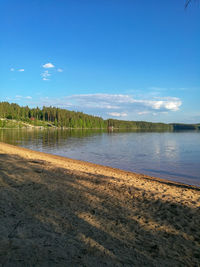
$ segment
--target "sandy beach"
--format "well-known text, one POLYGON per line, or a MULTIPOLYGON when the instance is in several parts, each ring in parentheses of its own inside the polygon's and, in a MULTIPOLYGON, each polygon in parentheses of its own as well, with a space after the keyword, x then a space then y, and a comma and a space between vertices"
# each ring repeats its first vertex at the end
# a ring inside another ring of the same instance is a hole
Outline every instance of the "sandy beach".
POLYGON ((6 144, 0 142, 0 266, 191 266, 200 266, 200 188, 193 186, 177 183, 111 168, 94 164, 38 152, 6 144))

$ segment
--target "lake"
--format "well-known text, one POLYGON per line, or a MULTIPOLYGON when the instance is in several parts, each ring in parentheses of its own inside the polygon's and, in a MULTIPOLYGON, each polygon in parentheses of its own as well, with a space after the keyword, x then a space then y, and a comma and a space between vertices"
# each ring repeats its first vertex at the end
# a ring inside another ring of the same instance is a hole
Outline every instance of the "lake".
POLYGON ((0 141, 28 148, 35 150, 53 154, 91 162, 131 171, 185 183, 200 186, 200 131, 161 132, 128 131, 112 132, 97 130, 63 130, 47 129, 43 130, 35 129, 2 129, 0 132, 0 141))

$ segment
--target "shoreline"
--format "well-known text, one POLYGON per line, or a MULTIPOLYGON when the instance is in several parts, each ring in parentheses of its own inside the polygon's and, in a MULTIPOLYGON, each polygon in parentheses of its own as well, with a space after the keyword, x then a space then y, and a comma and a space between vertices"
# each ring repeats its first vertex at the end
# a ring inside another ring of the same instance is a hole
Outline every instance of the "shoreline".
POLYGON ((200 219, 200 187, 192 186, 144 175, 82 161, 70 159, 7 144, 0 142, 0 231, 1 235, 0 246, 0 260, 4 265, 13 266, 39 265, 46 266, 102 266, 107 264, 111 266, 181 266, 198 266, 200 259, 200 230, 198 226, 200 219))
POLYGON ((109 166, 98 164, 93 163, 86 161, 79 160, 53 154, 37 151, 31 149, 0 142, 0 150, 13 154, 16 154, 22 156, 26 155, 30 159, 38 159, 47 161, 53 164, 59 165, 61 167, 67 168, 71 168, 71 170, 77 170, 77 168, 82 171, 86 170, 93 174, 101 174, 102 172, 106 175, 112 175, 117 176, 117 174, 125 175, 129 177, 135 177, 148 180, 153 181, 160 183, 179 186, 194 189, 199 189, 200 191, 200 186, 187 184, 166 179, 152 176, 140 173, 137 173, 130 171, 123 170, 118 168, 114 168, 109 166))
POLYGON ((101 174, 102 170, 105 175, 114 175, 119 174, 131 177, 136 177, 141 179, 145 179, 158 182, 159 183, 163 183, 180 186, 181 187, 191 188, 200 190, 200 186, 187 183, 183 183, 176 181, 174 181, 163 178, 152 176, 145 174, 141 173, 137 173, 109 166, 93 163, 86 161, 74 159, 62 156, 52 154, 38 151, 27 148, 21 147, 22 146, 17 146, 2 142, 0 142, 0 150, 11 153, 11 154, 15 154, 15 153, 23 157, 25 153, 27 157, 31 159, 38 159, 47 161, 53 164, 57 164, 61 167, 72 168, 72 170, 76 170, 76 169, 84 171, 86 168, 89 172, 97 174, 101 174))

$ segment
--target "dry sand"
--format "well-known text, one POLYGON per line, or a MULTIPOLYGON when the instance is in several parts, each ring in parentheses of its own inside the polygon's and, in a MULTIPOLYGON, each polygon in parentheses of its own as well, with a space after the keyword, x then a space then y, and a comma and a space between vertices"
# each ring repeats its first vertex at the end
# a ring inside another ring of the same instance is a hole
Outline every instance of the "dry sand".
POLYGON ((6 144, 0 142, 0 266, 171 266, 200 266, 200 188, 181 184, 111 168, 42 153, 6 144))

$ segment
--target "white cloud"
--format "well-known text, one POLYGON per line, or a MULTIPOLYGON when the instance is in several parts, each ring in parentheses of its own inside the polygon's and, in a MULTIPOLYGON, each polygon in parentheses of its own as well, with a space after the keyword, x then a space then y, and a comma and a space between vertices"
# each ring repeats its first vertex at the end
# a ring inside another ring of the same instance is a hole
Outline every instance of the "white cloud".
POLYGON ((175 111, 179 110, 179 108, 181 105, 182 104, 181 101, 173 101, 175 102, 169 101, 171 102, 166 102, 165 105, 166 109, 170 110, 175 111))
POLYGON ((109 115, 115 117, 126 117, 127 115, 128 114, 124 112, 120 113, 116 112, 112 112, 110 113, 106 113, 109 115))
POLYGON ((178 111, 180 106, 182 105, 182 103, 180 99, 176 98, 168 98, 170 99, 162 100, 136 100, 135 103, 140 103, 147 107, 149 107, 154 110, 164 111, 165 110, 174 111, 178 111))
POLYGON ((56 70, 59 72, 63 72, 63 69, 59 68, 56 70))
POLYGON ((47 63, 41 66, 44 68, 54 68, 55 67, 52 63, 48 62, 50 63, 47 63))
POLYGON ((22 69, 17 70, 20 72, 24 72, 26 70, 22 69))
POLYGON ((142 111, 137 113, 139 115, 144 115, 149 114, 149 111, 142 111))
POLYGON ((30 96, 25 96, 17 95, 16 94, 15 99, 19 100, 20 99, 32 99, 32 97, 30 96))
MULTIPOLYGON (((74 95, 69 97, 69 99, 71 99, 79 103, 88 107, 100 107, 104 109, 113 109, 111 108, 117 109, 129 107, 127 108, 132 109, 145 109, 141 111, 145 111, 154 110, 163 111, 168 110, 173 111, 177 111, 181 105, 182 103, 180 99, 179 98, 171 97, 167 97, 159 99, 157 98, 153 98, 153 100, 137 99, 136 99, 129 95, 115 94, 86 94, 84 95, 74 95)), ((137 111, 140 112, 141 110, 137 111)))
MULTIPOLYGON (((164 116, 169 112, 174 112, 178 111, 182 103, 179 98, 171 97, 163 97, 157 98, 148 96, 148 99, 134 98, 133 96, 124 94, 102 94, 83 94, 67 96, 61 98, 53 99, 50 98, 46 99, 41 99, 42 103, 46 105, 50 105, 57 106, 65 108, 69 108, 72 110, 82 111, 89 114, 98 114, 101 116, 106 117, 110 116, 117 117, 127 117, 127 119, 133 120, 139 118, 138 116, 144 115, 151 116, 156 115, 160 115, 164 116)), ((43 79, 48 79, 49 75, 48 70, 42 75, 43 79)))
POLYGON ((48 70, 45 70, 42 74, 41 72, 41 76, 44 81, 46 81, 50 79, 48 77, 52 76, 51 75, 48 70))
POLYGON ((124 95, 118 94, 120 95, 114 94, 82 94, 78 95, 74 95, 67 97, 73 101, 77 102, 78 104, 86 106, 92 108, 98 108, 96 107, 103 109, 119 109, 122 104, 131 102, 132 99, 128 95, 124 95))
MULTIPOLYGON (((53 72, 51 71, 52 73, 49 73, 49 70, 45 70, 45 71, 41 73, 42 80, 46 81, 50 80, 49 78, 52 74, 53 72)), ((55 68, 55 65, 54 65, 50 62, 47 63, 42 65, 43 68, 46 69, 51 69, 55 68)), ((58 68, 54 70, 54 72, 55 74, 55 70, 56 71, 60 73, 64 71, 63 70, 62 68, 58 68)))
POLYGON ((10 68, 10 72, 11 70, 13 73, 14 69, 15 68, 10 68))

